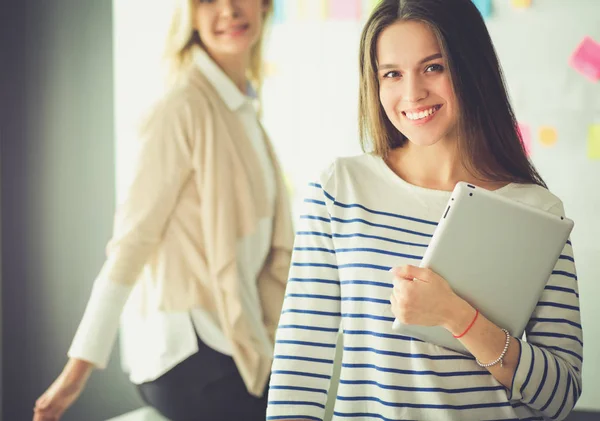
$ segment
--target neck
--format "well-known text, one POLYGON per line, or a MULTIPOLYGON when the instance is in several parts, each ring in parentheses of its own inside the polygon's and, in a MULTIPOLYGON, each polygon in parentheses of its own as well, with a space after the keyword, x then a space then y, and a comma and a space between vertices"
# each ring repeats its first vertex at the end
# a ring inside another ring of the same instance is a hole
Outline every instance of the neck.
POLYGON ((430 189, 452 191, 457 182, 462 181, 472 182, 474 178, 467 170, 460 159, 456 143, 448 144, 439 143, 431 146, 419 146, 408 141, 405 145, 390 152, 387 160, 389 165, 394 172, 408 183, 430 189))
POLYGON ((209 54, 215 62, 234 83, 242 93, 247 94, 247 81, 246 72, 250 65, 250 53, 239 55, 217 55, 209 52, 209 54))

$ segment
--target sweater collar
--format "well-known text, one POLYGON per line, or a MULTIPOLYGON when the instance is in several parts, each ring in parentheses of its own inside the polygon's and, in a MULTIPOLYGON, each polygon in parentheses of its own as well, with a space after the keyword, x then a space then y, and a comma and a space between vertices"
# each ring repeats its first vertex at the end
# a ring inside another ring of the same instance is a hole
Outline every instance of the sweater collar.
POLYGON ((249 81, 247 84, 247 94, 242 93, 235 84, 202 48, 195 48, 193 55, 193 62, 200 70, 215 89, 230 110, 236 111, 247 102, 252 102, 256 97, 256 93, 249 81))

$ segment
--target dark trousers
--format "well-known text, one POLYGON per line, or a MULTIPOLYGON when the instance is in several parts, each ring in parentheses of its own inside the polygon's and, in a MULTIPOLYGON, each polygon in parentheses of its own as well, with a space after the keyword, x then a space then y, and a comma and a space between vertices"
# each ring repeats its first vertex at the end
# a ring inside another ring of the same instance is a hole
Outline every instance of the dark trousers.
POLYGON ((265 421, 266 417, 267 397, 267 390, 264 391, 263 397, 257 398, 249 394, 232 358, 214 350, 198 339, 200 351, 176 366, 168 372, 154 381, 141 384, 138 389, 144 401, 172 421, 233 421, 237 420, 254 421, 265 421))

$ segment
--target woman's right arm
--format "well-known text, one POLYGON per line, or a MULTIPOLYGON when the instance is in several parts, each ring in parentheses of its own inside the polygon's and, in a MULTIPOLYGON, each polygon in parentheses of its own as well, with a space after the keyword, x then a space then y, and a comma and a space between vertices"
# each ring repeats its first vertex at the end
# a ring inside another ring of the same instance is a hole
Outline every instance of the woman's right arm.
MULTIPOLYGON (((189 106, 182 101, 171 99, 160 102, 146 120, 140 131, 140 144, 132 172, 133 176, 116 215, 113 236, 109 244, 107 258, 94 284, 85 312, 68 353, 70 359, 60 376, 38 401, 46 401, 46 408, 36 404, 36 415, 54 412, 73 396, 68 391, 77 385, 81 390, 93 367, 102 369, 106 366, 117 335, 122 310, 139 275, 149 256, 160 242, 169 218, 177 202, 180 191, 192 172, 190 136, 192 131, 189 106)), ((52 419, 48 416, 39 420, 52 419)))
POLYGON ((321 185, 311 183, 298 226, 286 294, 277 332, 268 401, 267 420, 323 420, 331 378, 337 337, 341 319, 341 300, 336 258, 332 237, 328 207, 333 204, 326 196, 321 185))

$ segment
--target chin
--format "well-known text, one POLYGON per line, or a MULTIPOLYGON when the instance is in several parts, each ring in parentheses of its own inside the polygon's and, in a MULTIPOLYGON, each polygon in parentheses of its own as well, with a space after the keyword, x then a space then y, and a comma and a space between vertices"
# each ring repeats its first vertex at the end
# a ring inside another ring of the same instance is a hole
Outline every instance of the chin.
POLYGON ((420 147, 427 147, 435 145, 439 143, 442 138, 442 136, 434 134, 428 135, 424 133, 420 133, 419 135, 415 135, 411 136, 410 134, 404 136, 407 138, 407 142, 420 147))
POLYGON ((433 140, 426 140, 412 139, 408 138, 408 142, 416 146, 421 147, 430 147, 436 145, 439 141, 439 139, 433 140))
POLYGON ((224 54, 233 55, 244 54, 250 51, 252 47, 253 43, 249 41, 240 41, 238 42, 227 43, 220 46, 219 50, 224 54))

